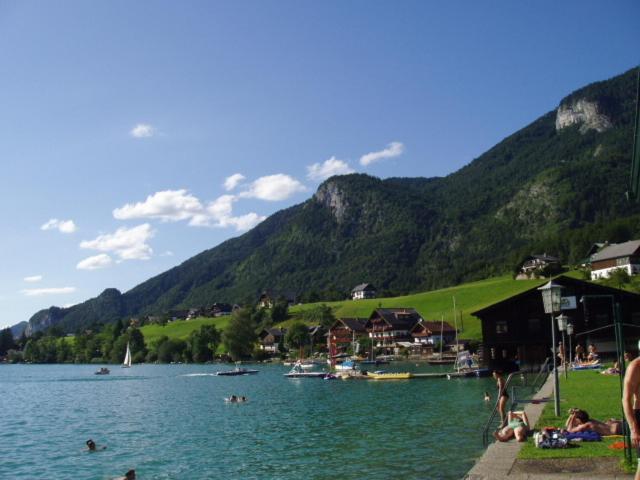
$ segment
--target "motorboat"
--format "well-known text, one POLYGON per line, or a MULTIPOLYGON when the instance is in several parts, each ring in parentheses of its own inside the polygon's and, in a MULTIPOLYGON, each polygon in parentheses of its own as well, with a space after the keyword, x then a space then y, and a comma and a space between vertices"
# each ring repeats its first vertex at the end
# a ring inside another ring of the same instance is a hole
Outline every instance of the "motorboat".
POLYGON ((355 370, 356 366, 356 364, 351 360, 346 360, 341 363, 337 363, 335 366, 335 370, 338 371, 344 371, 355 370))
POLYGON ((256 374, 258 373, 258 370, 249 369, 238 367, 234 368, 236 369, 224 371, 220 371, 216 372, 217 377, 218 376, 236 376, 256 374))
POLYGON ((110 374, 110 370, 108 368, 104 367, 97 371, 93 373, 96 375, 108 375, 110 374))

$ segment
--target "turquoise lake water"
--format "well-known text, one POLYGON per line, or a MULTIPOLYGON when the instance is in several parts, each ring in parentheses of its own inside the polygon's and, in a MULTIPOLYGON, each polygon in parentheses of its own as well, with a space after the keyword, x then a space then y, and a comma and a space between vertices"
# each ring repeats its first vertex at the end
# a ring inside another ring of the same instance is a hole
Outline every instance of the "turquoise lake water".
MULTIPOLYGON (((110 479, 135 467, 139 479, 456 479, 461 478, 483 452, 480 431, 492 408, 482 400, 485 389, 494 394, 495 386, 491 379, 444 379, 381 381, 290 379, 281 376, 289 369, 274 365, 252 365, 261 372, 254 376, 216 377, 213 372, 231 367, 220 365, 137 365, 127 370, 113 365, 111 376, 93 376, 99 365, 0 365, 0 388, 3 419, 0 428, 0 479, 110 479), (83 449, 88 438, 109 448, 92 454, 83 449), (247 404, 225 404, 223 398, 232 394, 248 396, 247 404)), ((435 367, 395 364, 389 370, 435 371, 435 367)))

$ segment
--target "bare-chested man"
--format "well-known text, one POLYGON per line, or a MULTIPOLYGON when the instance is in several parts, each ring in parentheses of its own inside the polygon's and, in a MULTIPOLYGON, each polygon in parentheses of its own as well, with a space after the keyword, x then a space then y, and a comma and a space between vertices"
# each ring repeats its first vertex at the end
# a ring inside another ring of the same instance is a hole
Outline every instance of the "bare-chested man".
MULTIPOLYGON (((631 439, 632 446, 636 448, 640 452, 640 357, 628 364, 625 376, 624 383, 623 399, 622 400, 625 417, 630 427, 631 439)), ((635 475, 635 480, 640 480, 640 462, 635 475)))

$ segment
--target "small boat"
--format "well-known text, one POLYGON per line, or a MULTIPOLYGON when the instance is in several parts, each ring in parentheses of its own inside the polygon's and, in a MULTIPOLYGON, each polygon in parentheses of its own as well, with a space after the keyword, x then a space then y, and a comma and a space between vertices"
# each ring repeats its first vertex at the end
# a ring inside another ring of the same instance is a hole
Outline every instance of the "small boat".
POLYGON ((335 370, 338 371, 342 371, 355 370, 356 366, 354 362, 351 360, 346 360, 341 363, 336 364, 335 366, 335 370))
POLYGON ((130 368, 132 363, 130 347, 129 343, 128 341, 125 357, 122 366, 122 368, 130 368))
POLYGON ((379 372, 374 372, 368 373, 368 377, 375 380, 398 380, 409 379, 414 376, 409 372, 404 372, 398 373, 378 371, 379 372))
POLYGON ((96 375, 108 375, 110 374, 110 370, 108 368, 104 367, 97 371, 93 373, 96 375))
POLYGON ((238 367, 234 368, 236 369, 224 371, 220 371, 216 372, 217 377, 218 376, 238 376, 256 374, 258 373, 258 370, 249 369, 238 367))
POLYGON ((327 373, 323 371, 305 371, 301 368, 300 363, 297 362, 288 373, 282 375, 286 377, 293 378, 324 378, 327 373))
POLYGON ((338 378, 335 374, 331 373, 328 373, 324 375, 323 379, 326 380, 333 380, 338 378))
POLYGON ((389 364, 390 362, 386 360, 376 359, 374 360, 364 360, 360 362, 361 364, 370 365, 376 365, 389 364))

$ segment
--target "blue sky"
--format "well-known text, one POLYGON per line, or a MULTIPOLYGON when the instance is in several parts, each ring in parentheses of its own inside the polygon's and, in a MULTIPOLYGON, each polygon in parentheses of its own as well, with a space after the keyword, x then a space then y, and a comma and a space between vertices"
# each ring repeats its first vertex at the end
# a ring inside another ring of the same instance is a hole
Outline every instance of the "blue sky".
POLYGON ((356 171, 378 176, 444 176, 463 166, 508 135, 555 107, 563 96, 588 83, 620 74, 638 63, 640 5, 637 1, 443 2, 413 1, 247 1, 241 2, 185 1, 33 2, 0 0, 0 159, 0 214, 3 220, 0 254, 0 326, 12 325, 49 306, 76 304, 112 286, 124 291, 202 251, 239 234, 273 212, 307 199, 327 174, 356 171))

